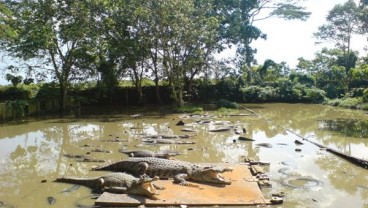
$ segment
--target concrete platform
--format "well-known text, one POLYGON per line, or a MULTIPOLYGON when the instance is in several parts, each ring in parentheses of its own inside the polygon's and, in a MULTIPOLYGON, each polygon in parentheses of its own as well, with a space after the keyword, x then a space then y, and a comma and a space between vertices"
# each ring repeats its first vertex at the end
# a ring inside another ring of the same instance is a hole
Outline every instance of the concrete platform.
POLYGON ((159 200, 153 200, 138 196, 122 194, 114 194, 105 192, 96 200, 95 204, 107 207, 110 206, 117 206, 121 207, 128 206, 136 206, 144 204, 146 206, 168 206, 177 205, 200 206, 224 205, 229 206, 263 205, 270 204, 270 200, 265 199, 258 185, 256 180, 252 175, 247 165, 233 164, 235 165, 221 164, 221 165, 234 167, 234 171, 230 173, 225 173, 222 175, 232 180, 232 184, 225 186, 218 186, 210 184, 204 184, 192 182, 190 186, 183 186, 176 184, 174 184, 172 180, 160 180, 155 182, 157 185, 166 187, 165 190, 160 191, 160 195, 158 195, 159 200))

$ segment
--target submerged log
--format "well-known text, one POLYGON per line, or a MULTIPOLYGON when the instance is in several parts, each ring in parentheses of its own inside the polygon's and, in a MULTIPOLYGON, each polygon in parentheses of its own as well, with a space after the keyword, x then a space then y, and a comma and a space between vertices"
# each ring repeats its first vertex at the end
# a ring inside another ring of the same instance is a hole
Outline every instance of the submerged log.
POLYGON ((321 148, 323 148, 332 153, 336 155, 341 157, 342 158, 366 169, 368 169, 368 161, 363 159, 359 158, 349 155, 348 155, 337 150, 335 150, 331 148, 315 142, 311 141, 307 139, 303 139, 321 148))

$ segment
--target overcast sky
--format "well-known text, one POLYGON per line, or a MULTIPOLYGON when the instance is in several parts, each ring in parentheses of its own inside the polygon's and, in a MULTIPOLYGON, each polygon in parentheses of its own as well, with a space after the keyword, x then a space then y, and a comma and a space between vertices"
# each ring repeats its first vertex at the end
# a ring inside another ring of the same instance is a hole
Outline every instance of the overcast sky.
MULTIPOLYGON (((315 52, 319 51, 324 46, 333 47, 333 44, 315 45, 316 40, 312 34, 318 31, 318 27, 325 23, 325 20, 328 13, 336 4, 342 4, 348 1, 346 0, 304 0, 301 5, 306 7, 308 11, 313 12, 307 21, 288 21, 276 18, 272 18, 256 22, 256 26, 260 28, 263 32, 267 34, 267 40, 257 40, 251 45, 258 50, 256 58, 261 65, 265 59, 271 59, 277 62, 286 61, 290 67, 296 66, 298 57, 303 57, 307 59, 313 59, 315 52)), ((366 37, 355 37, 352 41, 352 49, 360 51, 360 53, 365 53, 362 48, 367 44, 366 37)))
MULTIPOLYGON (((279 63, 280 62, 285 61, 292 69, 297 64, 297 60, 299 57, 303 57, 307 59, 313 59, 315 52, 319 51, 324 46, 334 47, 331 45, 326 44, 322 45, 315 45, 316 40, 313 36, 313 33, 317 32, 319 26, 325 23, 325 19, 329 11, 337 4, 345 3, 348 0, 301 0, 302 4, 301 5, 306 7, 308 11, 313 12, 307 21, 288 21, 276 18, 272 18, 256 22, 256 26, 260 28, 263 32, 267 34, 267 40, 257 40, 251 45, 258 50, 256 57, 259 64, 263 63, 265 59, 271 59, 279 63)), ((360 53, 365 53, 362 48, 367 45, 367 41, 366 37, 355 37, 352 41, 352 49, 360 51, 360 53)), ((6 72, 0 71, 0 84, 10 84, 4 78, 6 72)), ((6 59, 1 61, 5 64, 6 59)))

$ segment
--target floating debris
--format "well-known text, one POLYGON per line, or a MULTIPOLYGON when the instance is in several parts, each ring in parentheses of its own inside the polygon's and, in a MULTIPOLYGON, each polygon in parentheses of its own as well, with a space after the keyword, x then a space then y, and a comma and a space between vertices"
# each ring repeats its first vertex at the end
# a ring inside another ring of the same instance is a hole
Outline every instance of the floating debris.
POLYGON ((293 142, 297 145, 303 145, 304 143, 298 140, 296 140, 293 142))
POLYGON ((181 131, 186 132, 196 132, 196 130, 189 128, 184 128, 182 129, 181 130, 181 131))
POLYGON ((78 159, 75 161, 80 162, 101 162, 102 163, 107 161, 103 160, 90 158, 85 157, 85 158, 78 159))
POLYGON ((128 142, 128 139, 123 139, 116 138, 112 139, 102 140, 104 142, 128 142))
POLYGON ((91 152, 95 152, 104 153, 111 153, 113 152, 109 150, 99 149, 94 149, 92 150, 91 151, 91 152))
POLYGON ((184 126, 186 124, 181 120, 175 125, 178 126, 184 126))
POLYGON ((56 199, 54 197, 50 196, 48 197, 47 198, 47 203, 48 201, 49 205, 54 205, 52 204, 56 203, 56 199))
POLYGON ((86 155, 76 154, 64 154, 64 157, 71 158, 84 158, 85 156, 86 155))
POLYGON ((144 142, 150 144, 194 144, 197 142, 191 141, 178 140, 170 139, 148 139, 146 140, 141 140, 144 142))
POLYGON ((272 144, 268 143, 257 143, 259 144, 255 144, 258 146, 268 148, 272 148, 273 147, 272 144))
POLYGON ((80 185, 73 185, 73 186, 69 188, 62 191, 60 192, 62 193, 66 193, 74 191, 80 188, 80 185))
POLYGON ((238 140, 243 141, 255 141, 255 140, 244 136, 240 136, 239 135, 238 140))
POLYGON ((230 127, 218 127, 220 128, 210 129, 209 128, 209 132, 223 132, 231 130, 230 129, 230 127))

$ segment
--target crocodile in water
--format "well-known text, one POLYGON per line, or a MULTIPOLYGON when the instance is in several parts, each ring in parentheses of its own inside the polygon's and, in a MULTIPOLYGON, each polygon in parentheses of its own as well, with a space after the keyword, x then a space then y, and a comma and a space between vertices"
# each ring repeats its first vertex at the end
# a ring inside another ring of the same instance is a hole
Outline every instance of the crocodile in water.
POLYGON ((122 153, 126 154, 130 157, 153 157, 169 159, 173 156, 175 156, 180 155, 180 153, 176 151, 163 150, 156 152, 151 151, 147 150, 118 150, 122 153))

